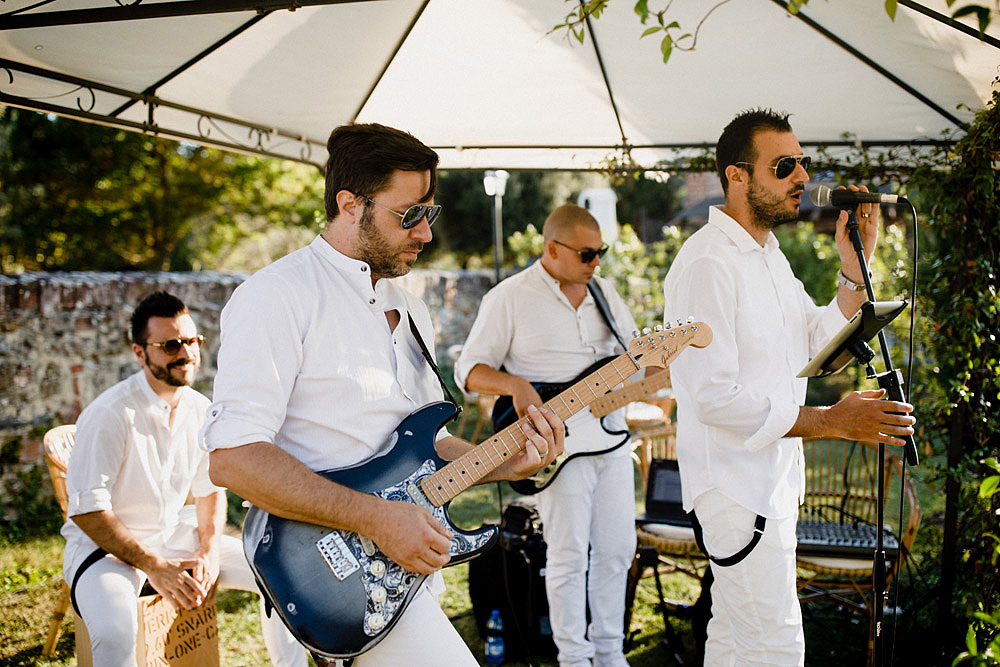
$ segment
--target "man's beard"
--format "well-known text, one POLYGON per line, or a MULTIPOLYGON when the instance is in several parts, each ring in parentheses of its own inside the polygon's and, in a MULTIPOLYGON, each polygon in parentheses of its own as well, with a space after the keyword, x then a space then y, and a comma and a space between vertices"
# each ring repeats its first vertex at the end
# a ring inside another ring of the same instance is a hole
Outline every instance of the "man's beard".
POLYGON ((399 253, 406 250, 418 252, 422 249, 423 243, 419 241, 414 241, 405 246, 398 246, 394 248, 378 229, 373 221, 374 211, 370 208, 366 208, 359 221, 359 229, 357 250, 359 258, 369 264, 373 276, 380 278, 393 278, 405 275, 410 271, 415 260, 407 261, 399 258, 399 253))
POLYGON ((799 209, 797 205, 790 211, 785 208, 785 202, 790 195, 797 194, 804 192, 804 187, 800 185, 793 186, 782 195, 775 194, 758 185, 751 175, 747 192, 747 201, 751 211, 752 223, 762 229, 769 230, 783 224, 797 222, 799 217, 799 209))
POLYGON ((198 362, 194 360, 180 360, 168 363, 164 366, 158 365, 153 362, 147 357, 146 362, 149 369, 153 376, 167 385, 177 387, 190 386, 191 382, 186 377, 179 379, 171 374, 171 369, 177 367, 181 367, 189 364, 194 366, 196 372, 198 367, 198 362))

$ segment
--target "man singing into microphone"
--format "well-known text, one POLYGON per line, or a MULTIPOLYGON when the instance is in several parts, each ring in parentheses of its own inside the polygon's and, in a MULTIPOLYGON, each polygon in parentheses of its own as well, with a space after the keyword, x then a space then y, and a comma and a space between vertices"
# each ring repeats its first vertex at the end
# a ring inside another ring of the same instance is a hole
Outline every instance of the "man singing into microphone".
MULTIPOLYGON (((686 351, 671 368, 678 415, 677 449, 685 510, 693 511, 703 530, 704 542, 710 556, 724 559, 752 549, 723 566, 713 561, 712 612, 705 652, 705 665, 804 665, 804 639, 795 583, 796 516, 805 486, 801 437, 816 436, 903 446, 902 436, 913 433, 914 416, 910 404, 881 400, 884 389, 853 392, 831 407, 805 407, 806 380, 795 375, 856 312, 865 299, 862 271, 846 230, 847 212, 839 214, 835 237, 842 264, 837 297, 825 307, 816 306, 792 271, 771 229, 797 220, 810 160, 803 152, 785 116, 766 109, 740 113, 723 131, 716 148, 717 169, 725 194, 725 205, 710 209, 708 223, 684 244, 665 278, 664 293, 670 313, 692 313, 710 325, 715 336, 710 349, 686 351), (764 530, 754 545, 755 528, 764 530)), ((856 208, 866 255, 870 259, 878 237, 879 207, 865 203, 856 208)))

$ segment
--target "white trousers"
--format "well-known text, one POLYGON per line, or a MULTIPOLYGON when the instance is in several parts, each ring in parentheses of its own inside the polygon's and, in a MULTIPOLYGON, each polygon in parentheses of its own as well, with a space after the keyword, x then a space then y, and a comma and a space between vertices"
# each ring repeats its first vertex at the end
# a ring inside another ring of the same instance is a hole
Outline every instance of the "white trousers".
POLYGON ((478 667, 477 661, 442 609, 436 595, 425 584, 415 596, 393 629, 369 651, 356 658, 352 667, 478 667))
POLYGON ((575 458, 564 467, 551 485, 537 495, 539 513, 543 523, 543 535, 547 546, 546 587, 553 636, 561 665, 586 664, 593 658, 609 664, 622 658, 624 608, 627 573, 636 551, 634 476, 632 462, 626 446, 608 454, 575 458), (589 632, 586 620, 588 601, 591 617, 589 632))
MULTIPOLYGON (((751 553, 740 563, 726 568, 711 564, 714 581, 712 585, 712 617, 708 625, 704 664, 714 667, 739 667, 765 665, 798 667, 803 665, 805 648, 801 612, 796 590, 795 547, 795 514, 783 519, 768 519, 762 538, 751 553)), ((717 558, 733 555, 749 543, 757 514, 734 502, 715 489, 700 495, 694 502, 695 513, 702 526, 705 545, 711 555, 717 558)))
MULTIPOLYGON (((76 601, 91 640, 93 663, 102 667, 136 667, 136 638, 138 630, 138 594, 146 579, 145 574, 113 557, 106 557, 97 561, 81 575, 76 588, 76 601)), ((307 667, 306 651, 293 637, 274 613, 267 619, 261 602, 261 619, 264 640, 273 665, 277 667, 307 667)), ((258 593, 258 589, 243 551, 241 541, 224 535, 221 539, 219 587, 258 593)))

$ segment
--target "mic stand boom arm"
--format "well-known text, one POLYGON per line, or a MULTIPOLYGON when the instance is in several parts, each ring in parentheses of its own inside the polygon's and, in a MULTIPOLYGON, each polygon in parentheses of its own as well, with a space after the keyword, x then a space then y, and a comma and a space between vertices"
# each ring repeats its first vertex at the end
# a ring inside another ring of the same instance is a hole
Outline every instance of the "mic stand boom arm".
MULTIPOLYGON (((883 611, 886 595, 886 560, 883 542, 884 508, 885 443, 878 443, 877 493, 876 506, 876 542, 873 566, 873 591, 874 597, 873 622, 873 664, 877 666, 883 665, 882 633, 883 611)), ((905 402, 902 388, 903 384, 901 370, 893 368, 884 332, 879 329, 878 338, 886 370, 883 374, 875 374, 868 356, 866 376, 877 379, 879 387, 885 389, 889 400, 905 402)), ((849 209, 847 229, 858 259, 869 302, 875 300, 857 217, 853 209, 849 209)), ((911 466, 917 465, 918 459, 914 441, 911 436, 904 436, 905 444, 904 448, 905 460, 911 466)))

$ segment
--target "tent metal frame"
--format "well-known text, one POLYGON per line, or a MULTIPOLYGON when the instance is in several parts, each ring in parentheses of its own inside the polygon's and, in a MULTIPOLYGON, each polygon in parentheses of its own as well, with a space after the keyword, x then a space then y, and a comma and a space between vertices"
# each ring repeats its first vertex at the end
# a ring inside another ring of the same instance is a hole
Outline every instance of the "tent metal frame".
MULTIPOLYGON (((72 86, 62 97, 76 94, 75 105, 53 103, 50 99, 30 99, 0 91, 0 104, 17 107, 259 156, 300 161, 322 168, 322 162, 313 157, 314 148, 325 149, 325 141, 166 100, 156 95, 158 89, 275 11, 283 10, 294 11, 301 7, 366 2, 371 0, 185 0, 142 5, 142 0, 114 0, 115 6, 70 10, 30 11, 53 3, 57 0, 41 0, 32 5, 0 14, 0 30, 7 30, 239 12, 255 12, 254 16, 144 90, 132 91, 7 59, 0 58, 0 69, 7 74, 8 83, 14 84, 14 72, 72 86), (161 107, 197 115, 197 134, 161 127, 156 122, 156 110, 161 107), (94 113, 95 91, 123 97, 126 101, 108 114, 94 113), (143 123, 122 119, 119 115, 136 104, 144 104, 148 110, 143 123), (298 158, 276 153, 276 148, 289 142, 300 143, 298 158), (247 134, 246 140, 240 140, 224 127, 232 127, 247 134), (84 94, 90 95, 90 104, 83 103, 84 94)), ((712 148, 706 144, 632 144, 625 134, 611 82, 608 76, 592 23, 587 16, 586 24, 621 137, 619 145, 524 145, 432 146, 439 150, 485 149, 494 150, 536 149, 541 150, 603 149, 630 159, 632 150, 645 148, 683 150, 712 148)), ((799 11, 796 17, 958 127, 963 127, 959 119, 856 48, 799 11)), ((911 0, 899 0, 898 4, 1000 49, 1000 41, 911 0)), ((352 118, 358 117, 431 0, 424 0, 372 83, 352 118)), ((864 146, 873 148, 909 145, 948 145, 951 141, 926 139, 917 141, 866 140, 864 146)), ((841 142, 803 142, 810 146, 856 146, 856 142, 846 140, 841 142)), ((770 0, 787 11, 788 3, 783 0, 770 0)))

